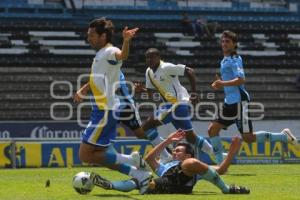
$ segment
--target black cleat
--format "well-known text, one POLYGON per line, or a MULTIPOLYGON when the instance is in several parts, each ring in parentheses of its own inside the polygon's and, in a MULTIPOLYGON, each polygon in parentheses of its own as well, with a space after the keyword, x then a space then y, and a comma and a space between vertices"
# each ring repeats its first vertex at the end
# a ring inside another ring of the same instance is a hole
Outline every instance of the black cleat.
POLYGON ((112 185, 111 181, 107 180, 99 175, 93 172, 92 172, 90 176, 91 181, 92 179, 93 184, 99 187, 109 190, 113 189, 113 185, 112 185))
POLYGON ((229 192, 228 194, 248 194, 250 193, 250 189, 249 189, 246 187, 242 186, 230 185, 229 192))

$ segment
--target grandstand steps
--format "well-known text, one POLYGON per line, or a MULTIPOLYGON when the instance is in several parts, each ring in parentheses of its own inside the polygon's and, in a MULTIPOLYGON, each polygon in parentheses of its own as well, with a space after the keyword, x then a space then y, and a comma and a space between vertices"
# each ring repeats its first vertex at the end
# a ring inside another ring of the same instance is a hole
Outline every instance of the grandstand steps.
MULTIPOLYGON (((122 43, 121 31, 125 25, 132 27, 140 27, 138 34, 133 40, 130 51, 131 55, 122 68, 127 80, 145 82, 145 73, 146 67, 144 54, 147 48, 154 47, 161 50, 162 59, 168 62, 181 63, 194 68, 197 79, 198 92, 201 97, 201 102, 223 102, 223 94, 222 90, 215 92, 209 87, 215 77, 215 73, 219 72, 219 65, 222 55, 219 40, 220 33, 227 28, 239 33, 239 50, 254 54, 242 56, 246 75, 246 89, 250 94, 252 102, 262 102, 265 108, 265 118, 300 118, 300 93, 295 84, 296 75, 300 73, 299 63, 300 47, 299 35, 300 31, 299 23, 294 21, 274 22, 275 18, 281 19, 281 16, 289 15, 288 11, 275 13, 271 12, 258 12, 266 17, 270 14, 277 16, 269 21, 258 20, 254 17, 248 22, 242 23, 237 21, 248 19, 250 15, 258 15, 253 11, 226 11, 227 16, 220 20, 221 27, 212 39, 204 37, 198 38, 183 35, 178 16, 175 21, 173 14, 179 11, 158 10, 146 12, 156 16, 144 21, 149 15, 140 14, 143 10, 135 10, 126 19, 125 13, 129 10, 123 9, 115 17, 124 16, 124 18, 115 21, 116 31, 114 42, 116 46, 121 47, 122 43), (179 41, 189 41, 200 45, 193 47, 185 46, 179 41), (179 51, 188 51, 191 55, 187 56, 175 54, 179 51), (212 100, 207 97, 207 93, 214 93, 216 97, 212 100), (138 13, 141 19, 127 20, 138 13), (279 52, 284 52, 283 56, 272 56, 279 52), (228 16, 232 14, 241 16, 228 16), (161 12, 165 13, 160 17, 161 12)), ((0 111, 0 120, 50 120, 50 105, 58 102, 71 103, 73 112, 72 119, 76 119, 77 108, 71 97, 64 99, 51 98, 50 87, 55 80, 64 81, 53 88, 55 95, 70 96, 69 91, 73 95, 79 84, 83 85, 84 81, 77 83, 78 77, 82 74, 89 74, 94 55, 86 41, 86 23, 91 17, 87 9, 85 13, 76 15, 73 19, 62 19, 57 16, 53 16, 54 20, 46 20, 38 19, 32 20, 20 19, 1 19, 0 50, 0 111), (20 52, 28 52, 23 54, 13 54, 20 52), (89 55, 81 55, 88 51, 89 55), (72 54, 72 49, 76 50, 72 54)), ((59 105, 54 112, 59 116, 68 116, 68 108, 59 105)), ((152 113, 152 109, 146 107, 141 113, 143 120, 152 113)), ((81 118, 89 119, 90 109, 85 107, 81 118)), ((190 89, 188 80, 184 78, 182 81, 183 85, 190 89)), ((110 10, 100 9, 101 13, 116 12, 116 9, 110 10)), ((198 15, 199 10, 190 10, 193 15, 198 15)), ((137 96, 137 103, 147 102, 137 96)), ((201 115, 206 115, 205 110, 201 110, 201 115)), ((98 13, 98 9, 94 9, 92 13, 98 13)))
MULTIPOLYGON (((53 75, 60 74, 75 74, 89 73, 91 69, 90 66, 78 68, 70 67, 54 66, 46 68, 44 67, 25 67, 21 66, 17 67, 10 66, 12 67, 0 67, 0 71, 1 75, 13 75, 18 74, 22 75, 33 74, 55 74, 53 75)), ((125 67, 121 68, 122 72, 131 74, 135 73, 135 68, 134 68, 125 67)))

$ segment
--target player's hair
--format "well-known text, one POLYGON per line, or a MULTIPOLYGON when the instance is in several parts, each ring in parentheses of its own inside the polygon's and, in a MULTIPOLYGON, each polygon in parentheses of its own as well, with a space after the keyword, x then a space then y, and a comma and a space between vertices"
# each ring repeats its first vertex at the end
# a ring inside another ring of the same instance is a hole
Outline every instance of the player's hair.
POLYGON ((103 33, 106 33, 106 42, 109 43, 112 41, 112 36, 114 32, 114 26, 111 20, 109 20, 105 18, 98 18, 93 20, 89 23, 89 27, 91 28, 95 28, 97 33, 100 35, 103 33))
POLYGON ((181 142, 177 144, 176 147, 180 146, 184 146, 185 148, 185 152, 186 154, 190 154, 192 158, 193 156, 194 158, 194 150, 192 146, 188 143, 182 142, 181 142))
POLYGON ((231 31, 227 30, 225 30, 221 35, 221 39, 224 38, 228 38, 234 42, 235 44, 236 42, 235 50, 231 53, 232 57, 233 55, 237 55, 237 45, 238 39, 237 34, 231 31))
POLYGON ((160 56, 160 51, 158 49, 154 48, 149 48, 145 53, 145 55, 150 54, 154 54, 155 55, 160 56))

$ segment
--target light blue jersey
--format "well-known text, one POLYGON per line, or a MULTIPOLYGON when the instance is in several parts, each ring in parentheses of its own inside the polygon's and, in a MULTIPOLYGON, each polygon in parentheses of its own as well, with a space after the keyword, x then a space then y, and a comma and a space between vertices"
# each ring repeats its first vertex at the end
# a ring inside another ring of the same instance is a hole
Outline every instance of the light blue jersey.
POLYGON ((121 71, 120 74, 120 79, 119 77, 120 83, 120 90, 122 94, 119 99, 120 99, 120 104, 121 109, 127 105, 129 101, 132 105, 134 105, 134 101, 132 97, 132 95, 130 95, 128 87, 127 88, 125 77, 123 73, 121 71))
POLYGON ((179 164, 181 162, 177 160, 172 160, 174 161, 171 161, 167 163, 163 164, 161 162, 158 168, 157 167, 156 174, 160 177, 161 177, 171 168, 179 164))
MULTIPOLYGON (((241 57, 239 56, 225 56, 221 62, 221 67, 220 71, 221 73, 221 77, 223 81, 227 81, 232 80, 239 77, 241 78, 245 78, 245 76, 243 68, 243 62, 241 57)), ((225 98, 224 100, 226 104, 232 104, 240 102, 244 100, 250 101, 250 98, 248 93, 245 89, 244 85, 241 85, 237 86, 225 86, 224 88, 225 98)))
MULTIPOLYGON (((155 170, 157 176, 161 177, 171 168, 175 166, 180 164, 180 161, 176 160, 173 160, 169 162, 164 164, 162 163, 160 163, 158 168, 156 170, 156 172, 155 170)), ((201 175, 198 174, 194 176, 194 179, 193 184, 196 184, 196 182, 202 179, 201 175)))

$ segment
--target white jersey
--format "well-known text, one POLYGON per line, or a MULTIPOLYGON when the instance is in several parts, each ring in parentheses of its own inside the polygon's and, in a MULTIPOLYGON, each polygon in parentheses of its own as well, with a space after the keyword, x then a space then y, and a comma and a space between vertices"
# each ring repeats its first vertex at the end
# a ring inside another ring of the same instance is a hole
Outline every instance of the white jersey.
POLYGON ((116 96, 115 93, 118 86, 120 74, 120 69, 122 65, 122 61, 118 61, 114 55, 121 50, 116 47, 114 47, 110 44, 108 44, 97 52, 95 57, 93 61, 90 78, 90 87, 92 91, 92 94, 97 106, 101 110, 114 110, 118 108, 119 104, 119 100, 116 96))
POLYGON ((173 103, 188 102, 190 97, 186 89, 181 84, 178 78, 178 76, 183 76, 185 71, 185 65, 180 64, 176 65, 172 64, 173 63, 168 63, 161 61, 159 66, 155 72, 149 67, 147 68, 146 73, 146 88, 152 89, 156 89, 160 94, 165 101, 173 103))

